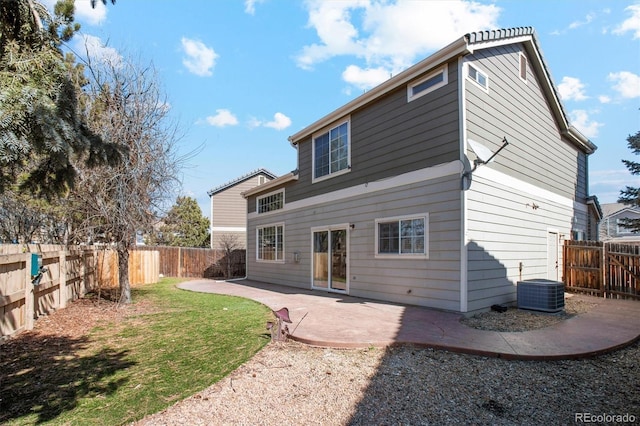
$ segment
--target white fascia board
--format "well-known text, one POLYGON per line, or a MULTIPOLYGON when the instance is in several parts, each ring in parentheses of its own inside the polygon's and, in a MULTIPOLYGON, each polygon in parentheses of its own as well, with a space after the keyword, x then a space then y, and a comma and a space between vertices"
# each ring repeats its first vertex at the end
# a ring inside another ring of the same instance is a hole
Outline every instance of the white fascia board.
POLYGON ((284 183, 295 180, 298 180, 299 176, 297 173, 291 172, 287 174, 279 177, 261 185, 259 185, 240 194, 245 198, 248 198, 249 196, 257 194, 273 188, 284 183))

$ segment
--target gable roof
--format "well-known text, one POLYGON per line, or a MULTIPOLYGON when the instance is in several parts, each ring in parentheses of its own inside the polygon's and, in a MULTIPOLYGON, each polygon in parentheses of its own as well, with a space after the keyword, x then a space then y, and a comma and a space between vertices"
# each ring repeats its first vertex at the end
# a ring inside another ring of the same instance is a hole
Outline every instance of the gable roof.
POLYGON ((406 84, 421 74, 456 57, 471 54, 476 50, 517 43, 522 43, 529 55, 531 64, 541 80, 541 86, 549 102, 551 109, 558 124, 562 134, 576 146, 588 154, 592 153, 598 148, 574 127, 570 125, 547 65, 543 58, 533 27, 517 27, 519 28, 501 29, 469 33, 367 92, 289 137, 290 143, 295 146, 303 139, 317 131, 397 88, 406 84))
POLYGON ((608 203, 606 204, 602 204, 603 217, 610 217, 617 214, 627 211, 632 211, 636 213, 640 214, 640 208, 633 206, 626 205, 621 203, 608 203))
POLYGON ((210 197, 229 188, 239 184, 256 176, 260 175, 264 175, 271 179, 275 179, 277 176, 271 172, 263 168, 260 168, 244 175, 236 179, 214 188, 207 192, 210 197))

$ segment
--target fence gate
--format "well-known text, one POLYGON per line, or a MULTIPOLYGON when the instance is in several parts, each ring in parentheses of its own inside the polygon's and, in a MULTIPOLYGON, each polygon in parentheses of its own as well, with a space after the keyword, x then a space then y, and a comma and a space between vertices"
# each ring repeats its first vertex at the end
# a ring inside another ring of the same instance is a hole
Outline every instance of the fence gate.
POLYGON ((612 298, 628 298, 640 300, 640 245, 634 245, 614 243, 606 243, 595 241, 566 241, 563 250, 563 280, 567 290, 580 292, 612 298))
POLYGON ((640 299, 640 245, 633 245, 606 243, 604 247, 606 267, 605 270, 605 281, 607 284, 606 292, 614 296, 625 296, 640 299))

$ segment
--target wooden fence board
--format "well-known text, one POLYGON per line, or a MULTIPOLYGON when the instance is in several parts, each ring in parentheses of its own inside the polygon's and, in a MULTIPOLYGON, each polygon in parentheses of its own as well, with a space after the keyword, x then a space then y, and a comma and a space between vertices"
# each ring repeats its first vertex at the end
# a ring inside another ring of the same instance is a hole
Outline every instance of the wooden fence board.
POLYGON ((196 278, 233 278, 246 276, 246 254, 245 250, 235 250, 228 259, 223 250, 203 248, 192 248, 161 246, 137 246, 133 252, 140 251, 153 250, 159 252, 159 263, 160 267, 159 272, 162 276, 196 278), (227 274, 227 266, 230 266, 231 273, 227 274), (228 260, 231 265, 226 265, 228 260))
MULTIPOLYGON (((65 307, 67 303, 83 296, 87 292, 95 289, 104 282, 109 286, 118 286, 118 273, 117 253, 113 250, 101 248, 30 245, 1 245, 0 258, 0 336, 10 335, 32 328, 34 318, 65 307), (28 248, 37 250, 44 249, 48 251, 37 251, 42 257, 42 263, 46 269, 38 286, 32 284, 30 275, 31 253, 23 251, 28 248)), ((130 281, 131 285, 158 282, 159 271, 158 253, 153 251, 143 252, 132 251, 130 258, 130 281)))
POLYGON ((636 245, 587 241, 566 241, 563 249, 564 253, 563 278, 567 290, 576 291, 612 298, 640 299, 640 245, 636 245))

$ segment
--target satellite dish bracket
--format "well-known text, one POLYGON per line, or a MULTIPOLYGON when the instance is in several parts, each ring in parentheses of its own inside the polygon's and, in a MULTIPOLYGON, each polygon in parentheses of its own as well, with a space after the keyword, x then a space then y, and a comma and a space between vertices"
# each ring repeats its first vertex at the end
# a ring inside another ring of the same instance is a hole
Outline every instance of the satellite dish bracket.
POLYGON ((471 175, 477 168, 480 165, 487 164, 503 150, 509 143, 506 138, 507 137, 503 137, 502 143, 503 142, 502 146, 495 152, 486 160, 482 160, 479 156, 473 161, 474 165, 472 169, 463 173, 463 177, 467 177, 471 175))

